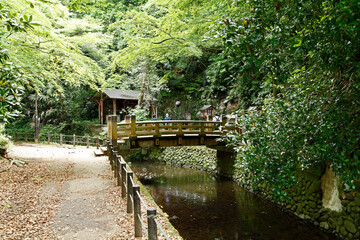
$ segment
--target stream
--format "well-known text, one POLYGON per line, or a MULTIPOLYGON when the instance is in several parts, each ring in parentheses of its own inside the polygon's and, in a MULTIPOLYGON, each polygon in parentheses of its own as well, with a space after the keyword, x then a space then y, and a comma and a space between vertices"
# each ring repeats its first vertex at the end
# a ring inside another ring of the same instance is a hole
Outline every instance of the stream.
POLYGON ((132 162, 131 167, 134 172, 142 183, 148 190, 156 202, 169 216, 170 221, 184 239, 197 240, 195 239, 203 240, 210 239, 214 240, 251 239, 285 239, 313 240, 336 239, 334 236, 323 232, 312 225, 304 222, 284 212, 279 208, 273 204, 266 201, 239 186, 234 182, 229 180, 219 179, 209 173, 193 169, 167 165, 160 163, 138 162, 132 162))

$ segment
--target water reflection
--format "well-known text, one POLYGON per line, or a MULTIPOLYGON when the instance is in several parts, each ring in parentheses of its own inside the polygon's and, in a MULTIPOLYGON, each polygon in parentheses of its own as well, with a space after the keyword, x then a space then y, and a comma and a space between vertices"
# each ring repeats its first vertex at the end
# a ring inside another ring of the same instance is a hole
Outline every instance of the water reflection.
POLYGON ((169 216, 171 222, 178 230, 184 239, 219 239, 217 240, 245 239, 337 239, 332 236, 322 232, 310 225, 308 225, 289 216, 276 207, 240 187, 231 181, 217 179, 209 173, 186 168, 182 168, 153 163, 133 163, 132 168, 142 183, 146 186, 158 205, 162 206, 164 210, 169 216))

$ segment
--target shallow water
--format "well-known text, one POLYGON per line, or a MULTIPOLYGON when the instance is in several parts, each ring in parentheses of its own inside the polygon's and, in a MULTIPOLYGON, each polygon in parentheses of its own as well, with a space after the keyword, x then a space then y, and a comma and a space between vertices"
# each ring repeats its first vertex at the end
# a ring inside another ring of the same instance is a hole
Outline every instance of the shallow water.
POLYGON ((239 239, 312 239, 316 240, 325 239, 337 239, 331 235, 324 233, 313 226, 295 218, 283 212, 277 207, 242 188, 232 181, 215 178, 212 174, 192 169, 166 165, 157 163, 138 162, 132 163, 131 167, 139 179, 152 195, 158 205, 160 205, 169 216, 171 222, 183 238, 192 240, 199 239, 222 239, 226 240, 239 239))

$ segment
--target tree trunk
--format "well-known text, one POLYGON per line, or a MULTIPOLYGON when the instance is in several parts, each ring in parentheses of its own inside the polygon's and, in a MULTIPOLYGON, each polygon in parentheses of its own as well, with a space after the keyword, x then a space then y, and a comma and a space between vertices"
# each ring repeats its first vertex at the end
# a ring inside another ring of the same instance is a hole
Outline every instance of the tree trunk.
POLYGON ((143 105, 145 96, 146 86, 147 82, 149 85, 149 72, 150 68, 148 56, 144 61, 143 71, 142 86, 141 84, 140 94, 139 98, 138 105, 141 106, 143 105))

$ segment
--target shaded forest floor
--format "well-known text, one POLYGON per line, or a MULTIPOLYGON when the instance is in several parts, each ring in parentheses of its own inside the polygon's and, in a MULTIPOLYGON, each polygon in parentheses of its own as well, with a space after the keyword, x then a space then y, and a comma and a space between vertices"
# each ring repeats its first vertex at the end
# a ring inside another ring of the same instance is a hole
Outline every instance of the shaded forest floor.
MULTIPOLYGON (((134 239, 133 214, 126 214, 126 201, 120 197, 120 189, 116 186, 114 178, 106 157, 94 157, 93 153, 94 149, 58 147, 49 145, 21 144, 11 148, 8 155, 9 158, 25 160, 26 164, 22 168, 12 165, 10 169, 0 173, 0 239, 130 239, 134 239)), ((168 230, 173 239, 180 239, 168 224, 166 217, 160 213, 159 220, 164 228, 168 230)), ((8 168, 9 160, 1 159, 0 164, 0 171, 8 168)), ((148 206, 155 206, 151 198, 145 197, 148 206)), ((145 212, 143 208, 143 215, 145 218, 145 212)))

